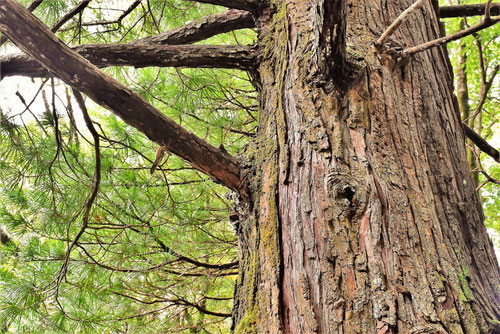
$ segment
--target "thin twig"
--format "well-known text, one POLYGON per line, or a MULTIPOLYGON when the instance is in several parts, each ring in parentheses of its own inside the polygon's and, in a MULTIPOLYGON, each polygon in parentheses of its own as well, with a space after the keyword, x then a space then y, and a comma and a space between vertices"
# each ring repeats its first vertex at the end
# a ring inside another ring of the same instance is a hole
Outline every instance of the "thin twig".
POLYGON ((386 30, 377 41, 375 45, 382 46, 384 42, 404 21, 408 16, 414 12, 422 7, 425 1, 426 0, 418 0, 414 3, 399 15, 394 21, 386 30))
POLYGON ((450 42, 464 37, 472 34, 489 27, 499 22, 500 20, 500 16, 495 17, 487 19, 485 18, 479 23, 471 27, 457 32, 457 33, 439 38, 429 42, 427 42, 417 46, 408 48, 402 51, 402 57, 407 57, 426 50, 433 47, 442 45, 450 42))
POLYGON ((69 12, 62 17, 62 18, 57 21, 51 29, 51 31, 55 33, 62 26, 68 21, 76 15, 82 12, 89 4, 91 0, 83 0, 69 12))
POLYGON ((87 201, 82 221, 82 227, 67 249, 64 261, 59 273, 57 280, 57 286, 59 286, 66 274, 70 258, 71 251, 85 231, 88 225, 90 212, 93 204, 97 196, 101 179, 101 169, 100 146, 99 136, 94 126, 86 108, 82 95, 77 90, 73 89, 73 94, 82 112, 86 126, 91 133, 94 140, 94 148, 96 164, 95 165, 94 180, 90 197, 87 201))
POLYGON ((140 3, 141 5, 141 0, 136 0, 116 19, 115 20, 103 21, 97 21, 93 22, 81 23, 81 26, 91 26, 102 25, 117 24, 115 23, 121 24, 121 23, 125 17, 129 15, 140 3))
POLYGON ((52 204, 55 212, 57 212, 56 198, 55 197, 56 187, 54 177, 52 170, 53 166, 55 162, 58 158, 62 149, 62 144, 61 135, 59 129, 58 121, 58 117, 55 105, 55 85, 54 80, 55 79, 51 78, 52 98, 52 113, 54 120, 54 129, 57 148, 56 152, 53 158, 50 162, 48 168, 48 172, 50 179, 52 191, 52 204))

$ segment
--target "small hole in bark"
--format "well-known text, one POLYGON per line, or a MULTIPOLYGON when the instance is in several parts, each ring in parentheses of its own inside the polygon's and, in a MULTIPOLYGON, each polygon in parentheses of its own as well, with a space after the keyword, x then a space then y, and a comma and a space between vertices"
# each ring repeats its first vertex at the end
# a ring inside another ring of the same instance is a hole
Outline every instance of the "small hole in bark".
POLYGON ((340 192, 338 193, 338 197, 347 199, 351 205, 351 207, 353 203, 354 191, 348 186, 344 186, 340 192))

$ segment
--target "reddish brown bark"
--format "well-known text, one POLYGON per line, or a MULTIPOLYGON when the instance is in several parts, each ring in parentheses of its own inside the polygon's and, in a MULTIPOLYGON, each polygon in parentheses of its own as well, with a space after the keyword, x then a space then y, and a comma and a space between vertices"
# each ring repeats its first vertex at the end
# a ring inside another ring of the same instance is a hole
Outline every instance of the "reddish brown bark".
MULTIPOLYGON (((386 53, 377 52, 374 43, 397 16, 412 4, 412 0, 373 1, 337 0, 326 2, 318 0, 278 0, 259 13, 258 24, 262 60, 258 69, 261 115, 258 135, 247 149, 248 164, 244 173, 249 178, 252 195, 238 228, 240 239, 240 276, 237 284, 233 316, 235 333, 483 333, 500 331, 500 275, 496 259, 484 226, 482 212, 466 160, 463 131, 453 90, 450 66, 445 48, 439 46, 398 63, 391 55, 391 49, 418 45, 442 36, 436 6, 426 5, 406 20, 390 39, 386 53)), ((228 186, 238 189, 240 184, 238 167, 230 157, 221 164, 213 147, 202 145, 191 137, 185 142, 167 141, 181 157, 189 156, 200 170, 226 181, 228 186)), ((128 111, 128 103, 140 101, 125 96, 128 90, 120 88, 111 107, 127 121, 158 140, 161 130, 154 122, 166 120, 145 106, 128 111)), ((69 83, 109 106, 101 92, 115 86, 111 79, 99 76, 91 77, 88 84, 58 68, 56 61, 44 56, 43 63, 69 83)), ((90 64, 75 62, 70 56, 63 66, 96 75, 90 64)), ((257 8, 254 2, 235 1, 231 2, 207 1, 236 8, 257 8)), ((0 28, 19 36, 1 23, 6 14, 0 11, 0 28)), ((24 38, 22 43, 35 44, 34 36, 24 38)), ((55 49, 64 47, 58 44, 48 54, 57 54, 55 49)))
MULTIPOLYGON (((239 227, 241 276, 237 285, 233 318, 235 333, 482 333, 500 331, 500 275, 495 255, 484 226, 482 212, 467 163, 460 117, 453 92, 451 71, 446 50, 441 46, 414 56, 406 62, 396 63, 389 53, 379 55, 373 44, 397 16, 412 4, 412 0, 398 1, 300 1, 279 1, 259 19, 262 60, 259 67, 261 82, 260 130, 256 142, 248 149, 253 207, 239 227)), ((443 35, 435 8, 427 4, 406 20, 391 38, 392 48, 418 45, 443 35)))

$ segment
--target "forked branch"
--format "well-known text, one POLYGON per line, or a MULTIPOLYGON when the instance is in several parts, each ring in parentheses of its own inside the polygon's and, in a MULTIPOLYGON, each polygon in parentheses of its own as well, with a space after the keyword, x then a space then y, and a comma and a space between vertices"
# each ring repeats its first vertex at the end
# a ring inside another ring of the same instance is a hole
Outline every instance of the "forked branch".
POLYGON ((65 45, 45 26, 28 11, 14 0, 3 0, 0 6, 0 30, 4 33, 25 52, 40 62, 51 72, 67 84, 84 93, 97 103, 111 110, 129 124, 145 134, 152 140, 163 146, 189 163, 194 167, 241 194, 243 198, 247 198, 246 185, 240 180, 238 163, 234 158, 214 147, 177 124, 131 90, 103 72, 65 45))
MULTIPOLYGON (((439 46, 475 33, 479 31, 487 28, 499 22, 500 20, 500 16, 495 17, 491 17, 492 0, 488 0, 486 4, 483 6, 484 18, 477 24, 469 28, 457 32, 453 34, 424 43, 420 45, 408 48, 404 50, 400 53, 401 59, 426 50, 433 47, 439 46)), ((384 32, 375 43, 375 45, 381 52, 383 49, 383 44, 406 19, 410 15, 422 7, 426 0, 418 0, 400 14, 388 28, 384 32)))
POLYGON ((89 5, 90 1, 91 0, 83 0, 70 11, 58 20, 51 29, 52 33, 58 31, 60 27, 61 27, 68 21, 72 18, 80 13, 89 5))

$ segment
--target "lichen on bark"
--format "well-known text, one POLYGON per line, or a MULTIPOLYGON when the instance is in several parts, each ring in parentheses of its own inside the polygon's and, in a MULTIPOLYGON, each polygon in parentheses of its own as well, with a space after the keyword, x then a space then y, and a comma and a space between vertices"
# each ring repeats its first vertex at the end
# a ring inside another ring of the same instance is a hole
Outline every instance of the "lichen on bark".
MULTIPOLYGON (((300 333, 344 332, 349 333, 448 333, 474 333, 498 330, 499 308, 498 267, 482 221, 482 214, 467 165, 459 114, 456 106, 446 49, 439 47, 402 62, 388 54, 380 54, 372 45, 385 29, 412 1, 389 1, 384 6, 374 1, 287 1, 274 3, 260 15, 259 26, 261 61, 258 69, 261 110, 258 136, 247 151, 252 169, 249 176, 253 196, 251 210, 242 225, 241 279, 238 283, 233 320, 239 332, 300 333)), ((404 47, 421 43, 439 36, 442 31, 433 5, 426 5, 405 22, 393 36, 391 43, 404 47)))

